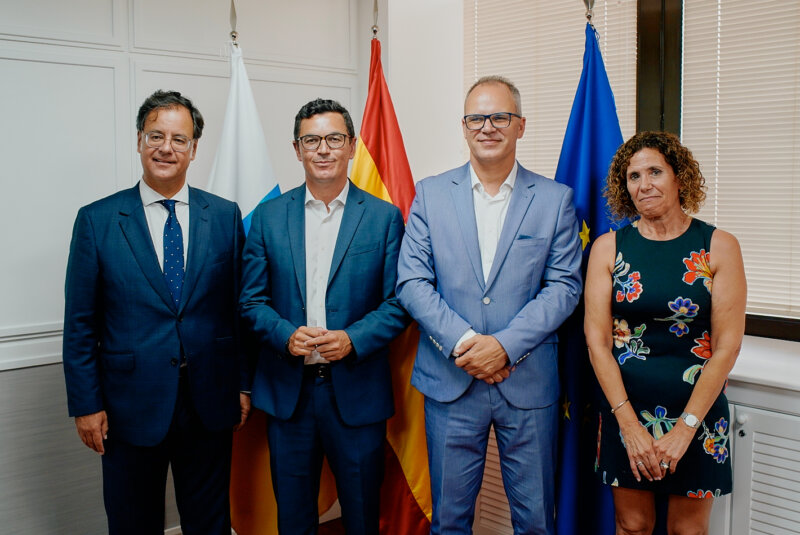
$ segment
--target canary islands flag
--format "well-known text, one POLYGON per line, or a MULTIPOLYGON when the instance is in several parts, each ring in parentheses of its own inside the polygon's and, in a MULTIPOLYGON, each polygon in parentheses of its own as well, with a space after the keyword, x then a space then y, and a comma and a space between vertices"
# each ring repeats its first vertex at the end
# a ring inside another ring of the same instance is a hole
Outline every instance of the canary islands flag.
POLYGON ((245 232, 249 231, 251 217, 256 206, 269 198, 277 197, 280 193, 270 157, 267 151, 266 141, 239 46, 231 44, 231 79, 227 105, 220 141, 208 184, 209 191, 228 199, 237 202, 242 212, 245 232))

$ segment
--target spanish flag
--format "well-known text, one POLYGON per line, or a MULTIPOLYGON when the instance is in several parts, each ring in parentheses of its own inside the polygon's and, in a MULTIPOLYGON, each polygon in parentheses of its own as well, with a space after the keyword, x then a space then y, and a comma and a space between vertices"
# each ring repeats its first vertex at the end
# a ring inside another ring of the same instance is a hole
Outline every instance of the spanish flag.
MULTIPOLYGON (((390 353, 395 409, 395 415, 387 422, 387 437, 385 473, 381 494, 381 515, 380 532, 384 535, 425 535, 429 533, 432 508, 425 433, 423 396, 409 384, 419 337, 417 326, 413 324, 391 344, 390 353)), ((406 220, 414 197, 414 184, 394 109, 382 69, 380 40, 372 38, 368 95, 350 178, 359 187, 374 195, 398 206, 406 220)))

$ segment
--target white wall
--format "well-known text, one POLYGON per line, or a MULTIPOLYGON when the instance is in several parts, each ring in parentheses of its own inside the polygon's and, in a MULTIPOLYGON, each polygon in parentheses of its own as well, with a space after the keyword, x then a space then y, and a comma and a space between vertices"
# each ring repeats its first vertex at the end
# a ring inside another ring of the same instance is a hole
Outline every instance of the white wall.
POLYGON ((463 2, 459 0, 405 0, 388 3, 389 24, 388 43, 384 40, 384 55, 388 54, 385 72, 402 132, 413 176, 415 181, 463 164, 468 157, 460 124, 463 111, 463 2))

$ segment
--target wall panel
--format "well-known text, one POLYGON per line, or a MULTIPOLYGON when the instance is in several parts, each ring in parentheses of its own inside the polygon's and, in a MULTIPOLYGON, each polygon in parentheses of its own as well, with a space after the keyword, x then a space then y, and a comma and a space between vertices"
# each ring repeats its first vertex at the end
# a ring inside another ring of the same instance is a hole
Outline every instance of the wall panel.
MULTIPOLYGON (((238 29, 241 44, 248 51, 247 60, 252 61, 279 62, 298 67, 315 67, 327 70, 340 69, 355 71, 356 64, 354 23, 357 19, 357 0, 310 0, 302 2, 251 1, 237 2, 238 29), (322 20, 325 24, 313 24, 322 20)), ((194 0, 174 0, 170 2, 147 0, 132 3, 132 46, 136 50, 164 51, 212 56, 227 56, 225 46, 230 31, 229 14, 229 2, 198 2, 194 0)))
POLYGON ((13 38, 67 41, 82 44, 117 46, 123 45, 125 37, 123 24, 127 0, 82 0, 78 2, 0 0, 0 34, 5 34, 13 38))
POLYGON ((63 312, 63 278, 71 232, 71 222, 80 206, 115 191, 118 161, 118 112, 117 91, 125 64, 106 52, 89 56, 85 54, 55 53, 51 47, 33 53, 30 47, 20 46, 0 52, 0 113, 7 127, 0 130, 0 145, 4 162, 0 175, 1 190, 16 202, 6 203, 0 214, 0 250, 4 251, 0 284, 3 305, 0 309, 0 357, 4 352, 3 344, 13 337, 41 335, 60 328, 63 312))

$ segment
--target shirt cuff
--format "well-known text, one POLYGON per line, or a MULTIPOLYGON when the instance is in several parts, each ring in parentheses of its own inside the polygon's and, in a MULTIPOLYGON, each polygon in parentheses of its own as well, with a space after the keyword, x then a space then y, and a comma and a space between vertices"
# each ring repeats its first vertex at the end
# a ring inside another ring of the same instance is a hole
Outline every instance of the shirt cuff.
POLYGON ((455 351, 459 346, 467 340, 478 334, 470 327, 459 339, 456 344, 453 351, 452 356, 456 357, 461 356, 455 351))

